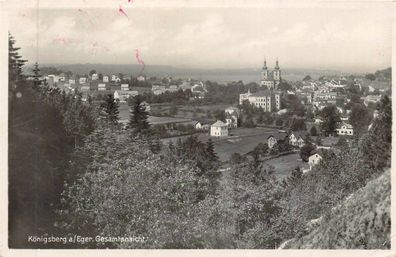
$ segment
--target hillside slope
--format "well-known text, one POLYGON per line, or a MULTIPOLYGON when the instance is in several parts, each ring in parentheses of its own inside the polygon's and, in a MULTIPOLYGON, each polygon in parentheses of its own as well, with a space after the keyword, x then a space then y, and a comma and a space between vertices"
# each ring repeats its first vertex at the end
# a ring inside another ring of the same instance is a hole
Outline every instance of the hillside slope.
POLYGON ((391 189, 390 172, 389 170, 376 179, 369 182, 365 187, 358 190, 340 205, 335 208, 322 218, 317 225, 308 229, 308 234, 298 239, 293 239, 284 244, 282 248, 293 249, 309 249, 313 248, 328 249, 390 249, 390 231, 391 227, 390 214, 390 201, 391 189))

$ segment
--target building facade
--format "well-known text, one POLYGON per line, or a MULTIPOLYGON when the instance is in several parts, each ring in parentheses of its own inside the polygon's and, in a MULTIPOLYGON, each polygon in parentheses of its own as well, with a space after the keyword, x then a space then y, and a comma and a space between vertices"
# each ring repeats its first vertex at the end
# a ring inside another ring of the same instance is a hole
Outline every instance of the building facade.
POLYGON ((210 135, 213 137, 223 137, 228 136, 228 125, 225 123, 219 120, 217 121, 211 125, 210 130, 210 135))
POLYGON ((272 112, 280 110, 281 106, 281 93, 267 90, 263 91, 259 91, 255 93, 250 93, 250 91, 244 94, 240 94, 239 99, 239 104, 241 104, 246 100, 251 104, 259 108, 261 108, 266 112, 272 112))

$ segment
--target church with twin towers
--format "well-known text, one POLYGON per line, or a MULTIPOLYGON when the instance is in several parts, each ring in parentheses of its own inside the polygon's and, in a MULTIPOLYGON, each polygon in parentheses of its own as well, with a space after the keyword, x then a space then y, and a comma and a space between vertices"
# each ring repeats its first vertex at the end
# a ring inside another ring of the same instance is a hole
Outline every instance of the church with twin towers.
POLYGON ((278 58, 276 59, 276 63, 274 69, 275 70, 269 71, 269 70, 266 63, 266 59, 264 60, 264 64, 262 68, 261 75, 260 85, 263 86, 264 86, 271 90, 272 89, 277 89, 278 86, 281 81, 281 71, 279 65, 278 58))

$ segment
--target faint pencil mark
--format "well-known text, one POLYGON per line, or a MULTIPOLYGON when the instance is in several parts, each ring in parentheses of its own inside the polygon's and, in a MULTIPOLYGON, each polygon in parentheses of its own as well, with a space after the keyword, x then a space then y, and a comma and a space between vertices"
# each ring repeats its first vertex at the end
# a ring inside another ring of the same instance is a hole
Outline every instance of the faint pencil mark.
POLYGON ((139 49, 136 49, 136 53, 135 56, 138 63, 142 65, 142 67, 139 73, 139 77, 141 75, 145 68, 145 64, 143 60, 141 58, 140 54, 139 49))
POLYGON ((121 5, 120 4, 118 11, 122 14, 127 18, 129 19, 128 15, 126 13, 123 9, 121 5))

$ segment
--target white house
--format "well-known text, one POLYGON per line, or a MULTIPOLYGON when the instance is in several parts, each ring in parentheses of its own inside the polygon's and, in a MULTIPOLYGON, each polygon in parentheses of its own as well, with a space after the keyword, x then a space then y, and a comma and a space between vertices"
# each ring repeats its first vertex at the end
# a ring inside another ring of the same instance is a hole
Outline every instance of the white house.
POLYGON ((302 133, 296 132, 292 132, 289 136, 289 144, 295 146, 296 146, 300 148, 303 146, 304 146, 305 142, 303 138, 302 137, 302 133))
POLYGON ((225 113, 227 113, 231 115, 234 115, 239 116, 239 109, 236 107, 231 106, 225 109, 225 113))
POLYGON ((98 91, 106 91, 106 84, 102 83, 98 84, 98 91))
POLYGON ((81 87, 81 91, 89 91, 90 90, 90 86, 88 85, 84 85, 81 87))
POLYGON ((79 84, 83 84, 87 83, 87 78, 83 77, 80 77, 79 80, 79 84))
POLYGON ((74 85, 76 83, 75 79, 69 79, 69 83, 70 85, 74 85))
POLYGON ((343 124, 338 128, 336 130, 338 135, 351 135, 349 136, 353 135, 353 126, 349 124, 345 123, 341 123, 343 124))
POLYGON ((103 76, 103 79, 102 79, 104 83, 108 83, 109 81, 109 76, 105 75, 107 76, 103 76))
POLYGON ((308 159, 308 162, 311 170, 315 165, 319 164, 322 159, 322 157, 317 153, 312 154, 308 159))
POLYGON ((129 85, 127 84, 121 84, 121 91, 128 91, 129 89, 129 85))
POLYGON ((99 74, 95 73, 93 75, 92 73, 91 79, 94 80, 98 80, 98 75, 99 74))
POLYGON ((201 122, 197 121, 192 121, 191 124, 194 128, 198 130, 202 130, 203 128, 203 126, 201 122))
POLYGON ((137 77, 137 81, 145 81, 145 77, 141 75, 137 77))
POLYGON ((219 120, 218 120, 213 124, 211 125, 210 130, 210 135, 214 137, 223 137, 228 136, 228 125, 225 123, 219 120))
POLYGON ((119 100, 120 103, 126 103, 128 98, 130 97, 134 97, 134 96, 138 95, 138 91, 126 90, 120 90, 122 91, 116 90, 114 93, 114 98, 115 100, 119 100))
POLYGON ((272 149, 277 142, 277 139, 273 136, 272 135, 267 138, 267 143, 269 148, 272 149))

